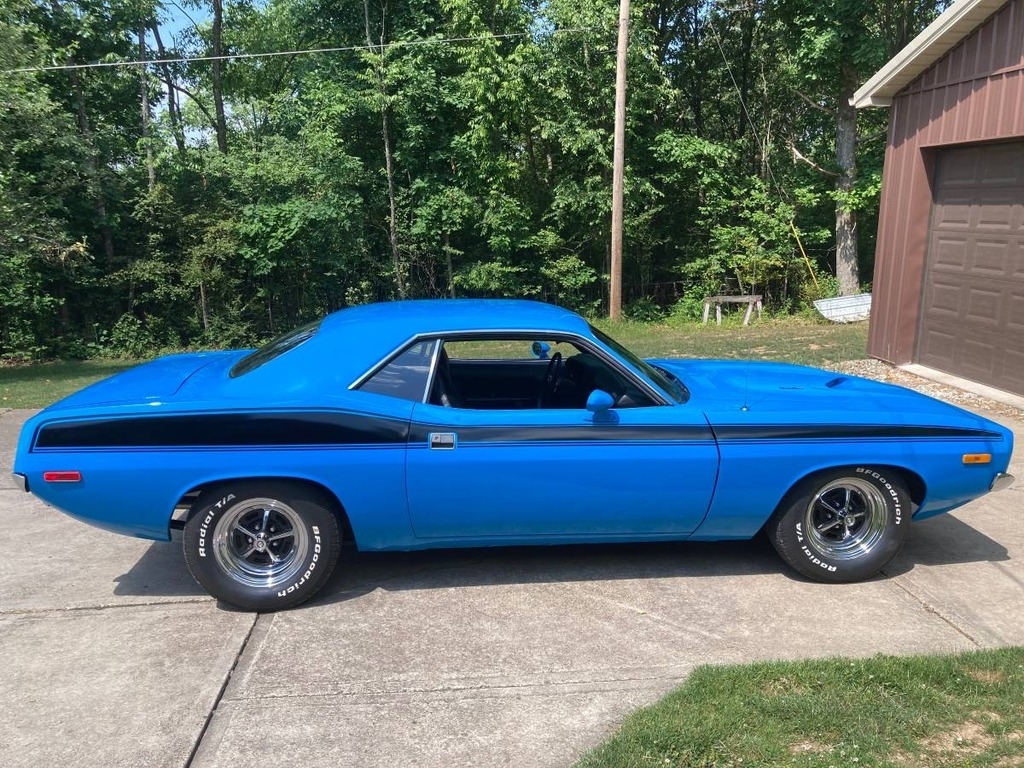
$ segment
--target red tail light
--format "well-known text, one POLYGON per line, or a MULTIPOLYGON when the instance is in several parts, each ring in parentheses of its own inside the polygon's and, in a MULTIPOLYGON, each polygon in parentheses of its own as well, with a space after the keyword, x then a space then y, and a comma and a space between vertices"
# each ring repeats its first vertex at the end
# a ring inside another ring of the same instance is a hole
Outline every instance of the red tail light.
POLYGON ((79 482, 83 479, 81 472, 77 470, 72 470, 68 471, 43 471, 43 478, 44 482, 53 483, 66 483, 79 482))

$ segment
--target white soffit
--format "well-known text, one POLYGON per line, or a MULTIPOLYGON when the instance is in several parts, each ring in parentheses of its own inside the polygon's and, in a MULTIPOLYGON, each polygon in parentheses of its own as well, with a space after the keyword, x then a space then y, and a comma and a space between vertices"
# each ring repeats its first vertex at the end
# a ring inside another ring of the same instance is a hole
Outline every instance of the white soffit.
POLYGON ((890 106, 894 96, 969 35, 1005 4, 1008 0, 957 0, 855 92, 850 101, 857 108, 890 106))

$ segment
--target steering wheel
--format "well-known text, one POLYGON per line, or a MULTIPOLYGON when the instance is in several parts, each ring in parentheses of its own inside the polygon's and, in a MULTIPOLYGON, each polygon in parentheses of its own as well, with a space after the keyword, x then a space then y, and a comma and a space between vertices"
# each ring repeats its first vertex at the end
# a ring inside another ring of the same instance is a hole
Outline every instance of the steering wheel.
POLYGON ((559 352, 555 352, 548 363, 537 399, 537 408, 543 408, 549 392, 553 395, 557 392, 560 379, 563 360, 563 355, 559 352))

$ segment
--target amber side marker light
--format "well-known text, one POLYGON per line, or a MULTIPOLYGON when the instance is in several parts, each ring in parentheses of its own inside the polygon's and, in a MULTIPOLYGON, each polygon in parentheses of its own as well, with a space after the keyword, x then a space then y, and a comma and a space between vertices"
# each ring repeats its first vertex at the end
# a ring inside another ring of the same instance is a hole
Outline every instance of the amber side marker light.
POLYGON ((991 462, 991 454, 985 453, 978 454, 964 454, 962 457, 963 464, 967 465, 974 464, 987 464, 991 462))
POLYGON ((53 483, 73 483, 82 481, 82 476, 81 471, 73 470, 71 471, 43 471, 43 478, 44 482, 53 483))

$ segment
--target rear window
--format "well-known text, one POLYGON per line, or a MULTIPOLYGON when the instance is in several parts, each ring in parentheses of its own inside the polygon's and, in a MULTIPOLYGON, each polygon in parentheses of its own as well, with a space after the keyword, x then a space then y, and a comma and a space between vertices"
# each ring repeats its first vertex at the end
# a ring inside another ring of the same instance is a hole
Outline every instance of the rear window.
POLYGON ((271 360, 300 345, 315 335, 320 327, 321 319, 312 323, 302 326, 287 333, 268 343, 245 357, 233 366, 229 375, 233 378, 243 375, 263 365, 271 360))
POLYGON ((436 340, 417 342, 397 356, 362 385, 360 390, 399 398, 416 402, 423 402, 426 396, 426 391, 436 340))

